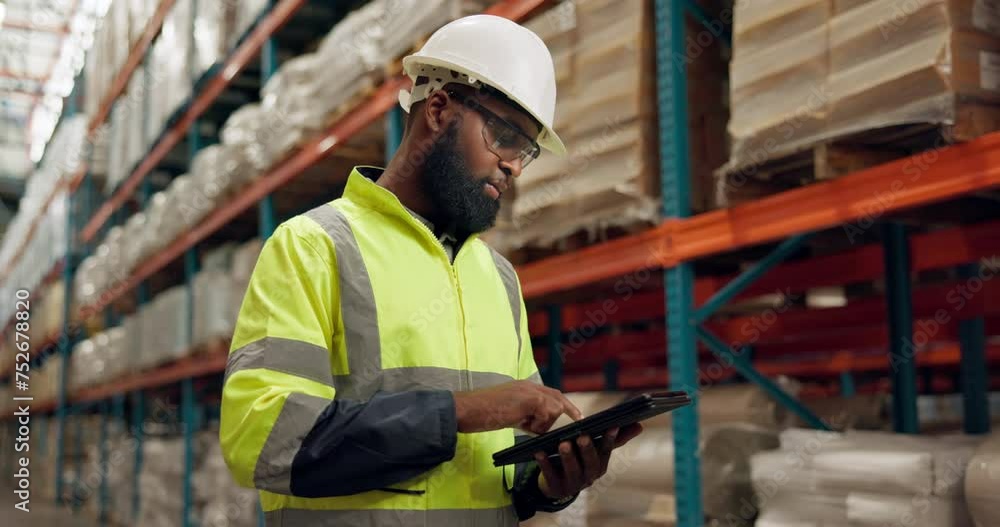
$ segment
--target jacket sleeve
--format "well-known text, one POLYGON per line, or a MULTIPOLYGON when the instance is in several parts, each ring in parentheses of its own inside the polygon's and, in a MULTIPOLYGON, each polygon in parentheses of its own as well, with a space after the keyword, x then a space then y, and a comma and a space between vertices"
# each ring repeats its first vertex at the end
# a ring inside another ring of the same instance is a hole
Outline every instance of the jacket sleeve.
MULTIPOLYGON (((556 512, 564 509, 575 501, 576 496, 568 500, 552 500, 541 494, 538 485, 538 477, 541 469, 535 461, 531 461, 515 465, 514 485, 512 489, 512 500, 520 521, 530 519, 537 511, 548 512, 556 512)), ((521 307, 520 334, 521 348, 519 356, 519 379, 531 381, 539 384, 543 384, 533 353, 528 325, 528 317, 522 296, 521 307)), ((518 443, 530 438, 525 434, 516 434, 514 442, 518 443)))
POLYGON ((262 249, 240 309, 227 365, 221 405, 220 442, 227 465, 240 485, 282 494, 309 497, 347 495, 386 487, 412 478, 454 457, 457 429, 453 395, 446 391, 422 391, 378 395, 367 401, 334 399, 333 363, 347 360, 332 352, 340 306, 334 253, 316 249, 316 242, 301 232, 309 227, 293 220, 279 227, 262 249))

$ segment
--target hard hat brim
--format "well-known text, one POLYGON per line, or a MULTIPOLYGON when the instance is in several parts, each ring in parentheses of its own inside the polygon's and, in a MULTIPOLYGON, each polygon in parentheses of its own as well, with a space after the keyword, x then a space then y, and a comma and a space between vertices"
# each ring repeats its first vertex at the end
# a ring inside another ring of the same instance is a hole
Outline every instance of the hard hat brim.
POLYGON ((498 82, 479 72, 468 71, 467 68, 456 63, 438 58, 425 56, 418 52, 403 59, 402 64, 405 72, 409 75, 410 66, 417 63, 446 68, 457 72, 475 77, 486 84, 504 94, 524 111, 533 117, 537 122, 542 124, 543 129, 537 140, 539 146, 559 156, 565 156, 567 152, 565 145, 550 125, 545 123, 545 120, 520 99, 500 86, 498 82))

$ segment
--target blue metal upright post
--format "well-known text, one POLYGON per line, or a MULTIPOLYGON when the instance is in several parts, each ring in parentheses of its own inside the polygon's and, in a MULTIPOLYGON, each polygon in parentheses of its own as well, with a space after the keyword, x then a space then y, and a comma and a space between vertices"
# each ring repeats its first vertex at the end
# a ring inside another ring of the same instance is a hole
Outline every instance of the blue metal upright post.
POLYGON ((899 223, 892 222, 882 225, 885 267, 886 295, 888 303, 888 314, 890 345, 890 375, 892 384, 893 412, 894 430, 899 433, 918 433, 916 349, 913 342, 912 305, 910 277, 911 266, 908 239, 905 226, 899 223))
POLYGON ((140 479, 142 471, 143 461, 143 453, 145 410, 145 399, 144 394, 140 389, 132 393, 133 398, 131 411, 131 418, 135 444, 135 453, 132 478, 132 497, 131 510, 133 522, 138 525, 141 506, 140 479))
POLYGON ((841 396, 845 398, 853 398, 856 394, 856 388, 853 375, 848 371, 843 371, 840 375, 841 396))
POLYGON ((108 401, 106 400, 100 403, 101 424, 99 442, 99 474, 100 478, 99 501, 99 514, 98 518, 99 522, 102 526, 107 524, 108 518, 108 449, 107 445, 108 439, 108 427, 110 418, 110 411, 108 401))
MULTIPOLYGON (((985 434, 990 432, 991 428, 989 405, 989 382, 985 348, 985 319, 982 316, 959 321, 959 334, 961 349, 961 373, 964 411, 963 428, 967 434, 985 434)), ((964 265, 959 268, 959 277, 966 281, 980 280, 980 266, 977 262, 964 265)))
POLYGON ((398 149, 402 141, 404 128, 404 113, 401 107, 396 104, 388 113, 386 117, 386 133, 385 164, 387 165, 398 149))
MULTIPOLYGON (((682 263, 664 271, 667 316, 669 381, 671 389, 688 391, 692 398, 692 404, 675 412, 672 420, 675 448, 675 486, 677 527, 700 527, 703 523, 700 465, 698 457, 698 366, 693 323, 693 269, 691 263, 682 263)), ((681 0, 655 0, 655 25, 659 122, 659 141, 661 165, 661 192, 665 217, 682 218, 690 216, 690 171, 689 156, 686 71, 682 61, 675 62, 672 58, 685 56, 685 14, 681 0)))
MULTIPOLYGON (((272 235, 276 227, 276 218, 273 200, 273 196, 270 193, 262 198, 258 205, 260 232, 261 239, 265 241, 272 235)), ((277 42, 273 36, 266 40, 262 48, 261 55, 261 86, 263 86, 277 70, 278 66, 278 55, 277 42)), ((268 9, 274 8, 274 0, 268 0, 268 9)))

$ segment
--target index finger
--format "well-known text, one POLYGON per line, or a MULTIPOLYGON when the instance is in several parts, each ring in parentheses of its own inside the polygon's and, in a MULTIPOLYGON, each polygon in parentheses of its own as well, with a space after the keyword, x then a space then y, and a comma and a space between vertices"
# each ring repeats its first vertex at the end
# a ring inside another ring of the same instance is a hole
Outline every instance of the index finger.
POLYGON ((577 421, 583 418, 582 412, 560 391, 557 389, 545 387, 544 389, 552 396, 557 399, 562 408, 562 411, 568 416, 575 421, 577 421))
POLYGON ((559 396, 562 400, 563 404, 564 412, 575 421, 577 421, 583 418, 583 414, 563 393, 559 392, 559 396))

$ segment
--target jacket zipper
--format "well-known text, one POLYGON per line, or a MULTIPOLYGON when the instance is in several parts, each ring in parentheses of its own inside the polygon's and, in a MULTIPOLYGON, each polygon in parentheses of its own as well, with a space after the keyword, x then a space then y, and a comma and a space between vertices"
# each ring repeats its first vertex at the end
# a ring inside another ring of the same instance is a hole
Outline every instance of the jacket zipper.
MULTIPOLYGON (((413 223, 417 224, 426 233, 433 239, 440 250, 439 254, 443 259, 449 269, 449 273, 452 283, 454 291, 458 300, 460 319, 460 329, 462 336, 463 355, 464 363, 463 367, 464 375, 459 378, 459 391, 470 390, 472 389, 470 366, 470 360, 468 352, 468 346, 465 315, 461 289, 454 263, 448 259, 447 251, 441 242, 425 224, 411 217, 413 223)), ((454 262, 457 262, 462 250, 467 246, 464 242, 461 247, 454 253, 454 262)))

